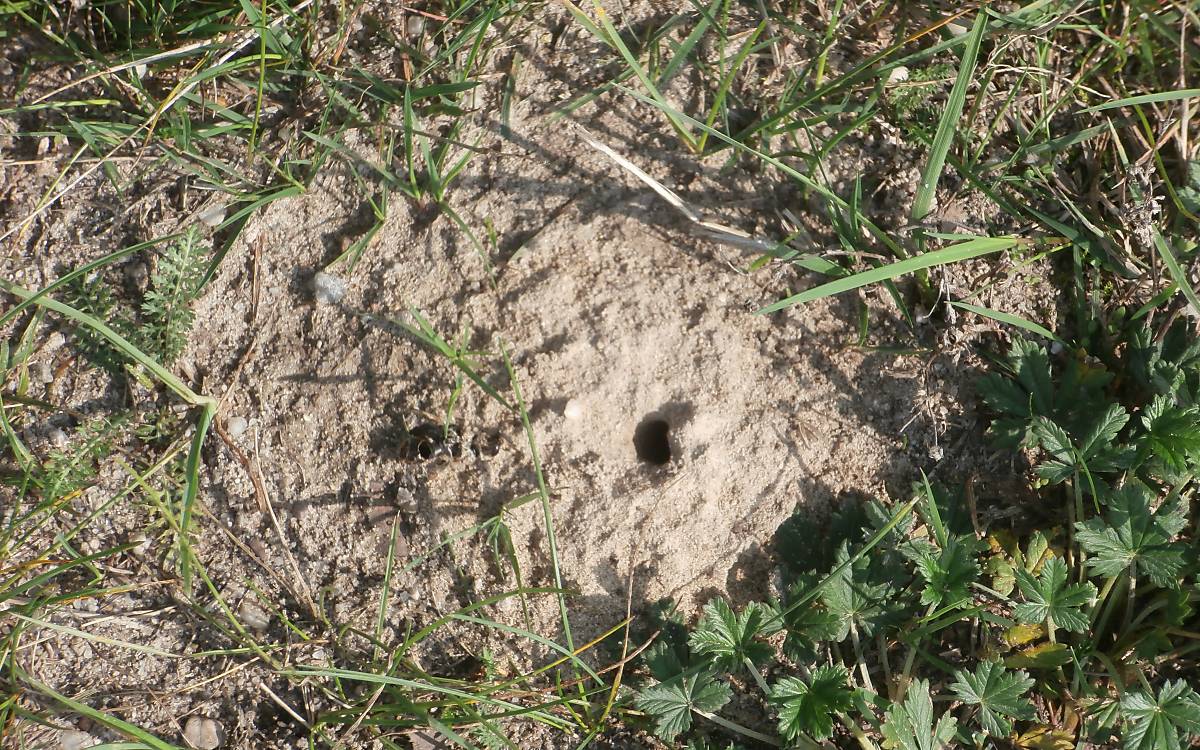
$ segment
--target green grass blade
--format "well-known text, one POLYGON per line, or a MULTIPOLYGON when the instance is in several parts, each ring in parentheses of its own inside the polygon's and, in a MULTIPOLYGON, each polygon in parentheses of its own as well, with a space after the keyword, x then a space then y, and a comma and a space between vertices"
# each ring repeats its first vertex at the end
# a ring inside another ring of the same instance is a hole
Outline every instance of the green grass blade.
POLYGON ((951 301, 950 305, 994 320, 999 322, 1017 327, 1029 332, 1045 337, 1055 342, 1064 343, 1060 338, 1047 328, 1019 316, 959 301, 951 301))
POLYGON ((155 750, 183 750, 180 747, 166 742, 138 727, 114 716, 97 710, 85 704, 76 701, 57 692, 45 684, 39 683, 17 667, 18 674, 39 692, 52 698, 78 714, 119 733, 137 740, 155 750))
POLYGON ((930 213, 936 196, 937 186, 944 167, 946 157, 959 125, 968 89, 972 81, 977 58, 986 27, 987 14, 980 10, 971 31, 961 61, 958 73, 936 133, 927 163, 923 171, 911 212, 912 222, 920 222, 930 213))
POLYGON ((697 150, 696 140, 685 126, 683 121, 672 114, 673 110, 650 78, 647 72, 625 44, 617 30, 609 19, 606 12, 596 3, 597 12, 608 42, 617 50, 625 62, 638 78, 662 111, 677 134, 692 151, 697 150))
POLYGON ((932 267, 966 260, 1001 251, 1028 242, 1024 239, 1013 237, 976 238, 948 247, 832 281, 781 300, 758 310, 755 314, 766 314, 861 287, 932 267))
POLYGON ((1116 100, 1082 110, 1081 113, 1090 113, 1143 104, 1163 103, 1200 97, 1200 88, 1151 93, 1134 96, 1116 100))
POLYGON ((1200 314, 1200 301, 1185 272, 1168 243, 1159 231, 1155 228, 1153 236, 1154 243, 1160 257, 1167 268, 1171 277, 1195 313, 1200 314))
POLYGON ((30 291, 5 279, 0 279, 0 290, 8 292, 25 301, 32 301, 38 305, 60 314, 77 323, 90 328, 131 359, 145 368, 189 404, 196 406, 215 405, 215 400, 210 397, 197 394, 166 368, 101 321, 74 308, 44 295, 30 291))

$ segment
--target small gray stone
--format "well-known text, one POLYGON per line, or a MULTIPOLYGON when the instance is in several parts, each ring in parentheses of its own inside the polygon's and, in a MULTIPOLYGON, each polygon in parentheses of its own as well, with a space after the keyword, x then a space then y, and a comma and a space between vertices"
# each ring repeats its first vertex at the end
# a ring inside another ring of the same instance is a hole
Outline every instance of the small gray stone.
POLYGON ((212 719, 205 717, 193 716, 188 718, 183 733, 183 738, 188 745, 196 750, 215 750, 220 747, 224 740, 223 731, 219 723, 212 719))
POLYGON ((53 382, 54 378, 54 372, 50 362, 41 362, 36 365, 35 369, 36 379, 43 384, 49 384, 53 382))
POLYGON ((69 442, 69 438, 66 432, 62 428, 54 427, 48 431, 47 436, 48 441, 53 447, 61 449, 67 446, 69 442))
POLYGON ((83 750, 94 746, 98 744, 99 740, 86 732, 75 730, 60 730, 58 734, 59 750, 83 750))
POLYGON ((230 437, 235 438, 239 437, 245 433, 248 428, 248 421, 244 418, 240 416, 231 416, 226 421, 225 428, 230 437))
POLYGON ((200 212, 197 216, 198 221, 208 228, 214 228, 221 224, 225 219, 226 213, 226 206, 222 204, 216 204, 200 212))
POLYGON ((240 606, 238 614, 239 618, 243 624, 252 630, 260 633, 266 631, 270 623, 270 616, 256 603, 250 599, 245 599, 240 606))
POLYGON ((339 303, 346 294, 346 281, 336 276, 322 271, 315 274, 312 281, 314 296, 318 304, 330 305, 339 303))

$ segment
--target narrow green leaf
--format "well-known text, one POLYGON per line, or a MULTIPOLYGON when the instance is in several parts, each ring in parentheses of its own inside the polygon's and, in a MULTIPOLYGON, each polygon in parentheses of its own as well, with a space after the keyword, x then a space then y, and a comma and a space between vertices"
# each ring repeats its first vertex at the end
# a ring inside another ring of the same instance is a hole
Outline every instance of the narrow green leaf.
POLYGON ((959 301, 950 301, 952 306, 1013 326, 1060 343, 1065 343, 1056 334, 1039 324, 1016 315, 959 301))
POLYGON ((967 40, 956 79, 951 91, 933 141, 932 147, 914 200, 910 215, 913 222, 920 222, 930 213, 936 196, 936 191, 953 138, 959 132, 959 125, 968 89, 974 78, 974 70, 987 22, 987 12, 979 11, 967 40))
POLYGON ((1111 101, 1082 110, 1081 113, 1091 113, 1124 107, 1144 104, 1163 103, 1182 100, 1191 98, 1200 97, 1200 88, 1143 94, 1111 101))
POLYGON ((945 264, 958 262, 1002 251, 1019 245, 1026 244, 1026 240, 1015 237, 978 237, 942 249, 928 252, 920 255, 829 282, 784 299, 758 310, 755 314, 767 314, 787 308, 914 272, 945 264))

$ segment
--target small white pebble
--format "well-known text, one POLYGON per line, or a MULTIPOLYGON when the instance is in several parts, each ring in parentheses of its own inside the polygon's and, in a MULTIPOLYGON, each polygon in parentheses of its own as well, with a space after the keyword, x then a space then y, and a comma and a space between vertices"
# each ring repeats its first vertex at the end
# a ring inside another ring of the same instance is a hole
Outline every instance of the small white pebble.
POLYGON ((583 404, 577 399, 571 398, 565 405, 563 413, 565 418, 572 421, 582 419, 584 412, 583 404))
POLYGON ((951 35, 956 37, 965 35, 969 29, 965 26, 955 22, 946 24, 945 28, 951 35))
POLYGON ((208 228, 213 228, 219 225, 225 220, 226 214, 226 206, 223 204, 216 204, 200 212, 197 216, 198 221, 208 228))
POLYGON ((346 294, 346 281, 336 276, 322 271, 315 274, 312 284, 315 298, 318 303, 327 305, 339 303, 346 294))
POLYGON ((1055 341, 1051 343, 1050 350, 1052 355, 1056 355, 1060 354, 1063 350, 1063 346, 1059 341, 1055 341))
POLYGON ((54 352, 63 346, 66 341, 65 336, 60 332, 56 331, 51 333, 48 337, 44 348, 48 352, 54 352))
POLYGON ((890 84, 895 84, 909 80, 910 72, 906 66, 900 65, 891 69, 888 74, 887 83, 890 84))
POLYGON ((422 16, 413 14, 407 17, 406 22, 406 29, 410 37, 419 37, 423 33, 425 25, 425 20, 422 16))
POLYGON ((52 427, 47 434, 47 438, 52 446, 56 448, 65 448, 69 442, 69 438, 66 432, 62 429, 57 427, 52 427))
POLYGON ((187 720, 182 736, 189 746, 198 750, 215 750, 223 743, 223 732, 221 726, 214 720, 206 717, 192 716, 187 720))
POLYGON ((130 542, 136 545, 131 549, 134 553, 140 556, 145 556, 149 550, 151 539, 148 535, 139 533, 130 538, 130 542))
POLYGON ((270 623, 270 616, 259 605, 252 600, 246 599, 240 604, 238 615, 241 622, 253 631, 262 632, 266 630, 270 623))
POLYGON ((58 734, 59 750, 83 750, 99 744, 99 741, 89 733, 77 730, 60 730, 58 734))
POLYGON ((53 382, 54 376, 53 368, 51 366, 49 362, 42 362, 35 366, 35 375, 37 380, 43 384, 49 384, 53 382))
POLYGON ((239 437, 245 433, 248 428, 248 421, 244 418, 240 416, 231 416, 226 421, 225 428, 230 437, 235 438, 239 437))

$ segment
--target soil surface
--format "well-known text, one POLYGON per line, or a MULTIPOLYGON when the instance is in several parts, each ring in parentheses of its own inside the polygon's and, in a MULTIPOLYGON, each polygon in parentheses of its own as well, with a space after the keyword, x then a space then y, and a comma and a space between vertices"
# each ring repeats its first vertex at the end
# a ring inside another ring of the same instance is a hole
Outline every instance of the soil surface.
MULTIPOLYGON (((698 235, 683 217, 552 113, 600 72, 578 68, 597 44, 549 8, 533 24, 508 126, 494 122, 498 90, 482 95, 472 158, 449 199, 481 241, 479 248, 435 206, 399 199, 353 271, 327 266, 364 228, 351 165, 333 164, 304 195, 276 202, 249 221, 196 304, 196 325, 177 371, 200 392, 224 399, 205 453, 195 553, 227 603, 287 649, 288 663, 342 665, 342 657, 320 638, 307 642, 290 633, 272 602, 287 601, 287 617, 373 632, 394 528, 396 561, 383 640, 396 644, 408 629, 518 587, 553 587, 556 555, 577 645, 604 633, 665 597, 689 618, 714 594, 741 603, 770 596, 773 534, 793 512, 823 513, 848 494, 904 497, 920 470, 955 483, 988 460, 970 390, 977 362, 968 345, 993 329, 937 310, 910 335, 886 292, 872 289, 762 317, 753 310, 819 280, 781 265, 747 271, 757 254, 698 235), (468 358, 482 380, 516 406, 503 358, 510 361, 531 426, 402 328, 418 324, 414 312, 468 358), (442 543, 503 511, 514 556, 500 554, 485 532, 442 543), (316 299, 313 278, 323 269, 346 280, 346 294, 332 305, 316 299), (548 492, 552 534, 538 494, 538 466, 548 492)), ((320 705, 249 658, 175 659, 92 643, 46 628, 26 667, 37 679, 177 741, 191 716, 215 718, 229 747, 288 747, 303 734, 282 704, 307 717, 320 705)), ((603 99, 574 116, 588 132, 666 184, 702 213, 758 236, 780 237, 783 208, 801 220, 819 253, 828 241, 828 220, 811 199, 740 159, 685 159, 659 114, 628 97, 603 99)), ((147 202, 118 195, 97 175, 11 244, 3 274, 33 288, 128 241, 121 228, 170 231, 211 203, 202 195, 179 200, 147 188, 147 202)), ((145 537, 146 510, 127 503, 87 531, 84 550, 133 539, 123 570, 131 588, 118 598, 81 601, 54 622, 172 653, 191 653, 218 646, 160 578, 167 534, 145 537)), ((904 225, 920 152, 870 127, 830 153, 825 177, 840 192, 858 175, 882 175, 869 212, 887 227, 904 225)), ((551 653, 502 632, 465 626, 444 628, 420 653, 424 669, 454 671, 489 647, 514 664, 534 664, 551 653)), ((129 397, 105 378, 74 366, 43 394, 65 410, 37 428, 68 427, 129 397)), ((1052 323, 1054 298, 1035 282, 1047 271, 1036 263, 1015 276, 1001 273, 982 302, 1052 323)), ((507 597, 483 612, 500 622, 561 639, 562 625, 554 596, 507 597)), ((996 217, 975 195, 944 195, 956 222, 983 226, 996 217)), ((107 499, 129 479, 115 468, 74 502, 80 515, 107 499)), ((977 261, 933 281, 955 290, 992 278, 993 266, 977 261)), ((51 177, 8 170, 9 219, 22 215, 36 191, 15 188, 17 182, 51 177)), ((33 359, 58 368, 72 356, 48 328, 33 359)), ((77 721, 73 731, 109 737, 101 728, 77 721)), ((350 134, 366 152, 372 133, 350 134)), ((559 740, 530 736, 527 747, 559 740)))

